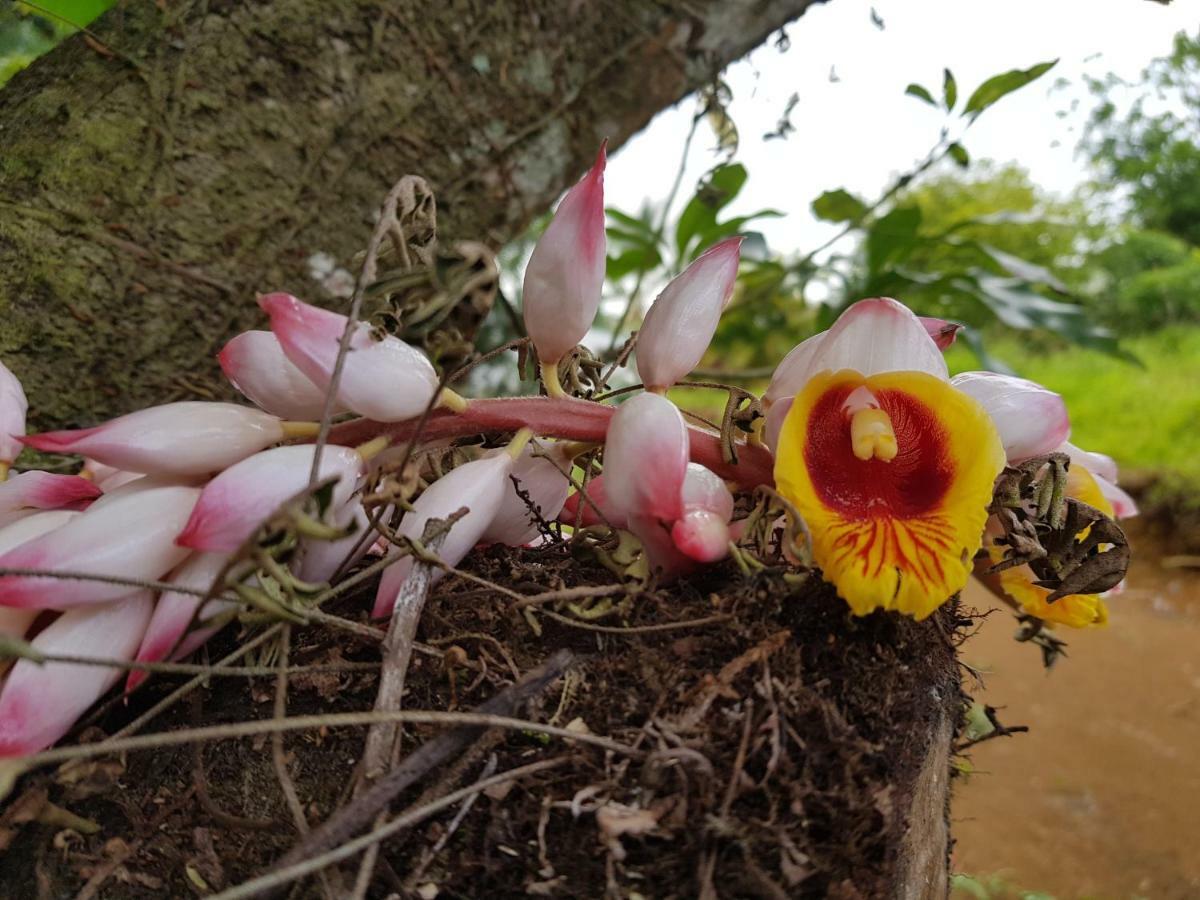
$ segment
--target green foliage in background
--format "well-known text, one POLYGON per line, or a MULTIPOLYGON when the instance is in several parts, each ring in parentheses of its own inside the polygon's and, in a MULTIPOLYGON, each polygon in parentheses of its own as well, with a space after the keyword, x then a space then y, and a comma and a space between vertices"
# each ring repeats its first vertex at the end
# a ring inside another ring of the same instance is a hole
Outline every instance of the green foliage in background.
POLYGON ((0 86, 35 59, 51 49, 64 38, 90 23, 98 16, 113 5, 116 0, 40 0, 40 2, 6 2, 0 5, 0 86))
MULTIPOLYGON (((1194 427, 1200 408, 1200 326, 1176 325, 1124 341, 1143 364, 1139 367, 1116 361, 1097 351, 1071 346, 1047 336, 1035 341, 1027 337, 1003 336, 994 341, 995 352, 1010 362, 1018 372, 1062 394, 1070 411, 1073 443, 1110 454, 1124 467, 1160 477, 1157 492, 1164 498, 1186 499, 1192 509, 1200 507, 1200 441, 1194 427)), ((966 351, 955 346, 947 356, 953 372, 976 368, 976 363, 966 351)))
POLYGON ((951 897, 955 900, 1027 900, 1054 900, 1054 896, 1043 892, 1020 889, 1007 880, 1003 875, 975 876, 959 873, 951 876, 951 897))
POLYGON ((1130 85, 1113 75, 1088 81, 1099 102, 1091 118, 1090 130, 1083 146, 1102 174, 1098 184, 1103 192, 1119 185, 1129 191, 1133 210, 1141 225, 1175 235, 1194 246, 1200 246, 1200 90, 1200 36, 1178 33, 1171 53, 1150 63, 1136 84, 1130 85), (1123 109, 1122 98, 1132 92, 1133 100, 1123 109), (1164 100, 1172 100, 1172 108, 1165 108, 1164 100))

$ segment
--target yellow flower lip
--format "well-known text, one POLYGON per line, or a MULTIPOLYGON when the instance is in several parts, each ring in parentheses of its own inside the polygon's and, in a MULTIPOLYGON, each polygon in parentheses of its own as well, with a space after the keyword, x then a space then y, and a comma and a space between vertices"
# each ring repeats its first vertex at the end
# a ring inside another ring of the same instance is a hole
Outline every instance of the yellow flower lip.
POLYGON ((994 426, 982 406, 941 379, 922 371, 885 372, 866 377, 854 370, 817 373, 795 399, 781 430, 775 473, 778 488, 797 508, 812 531, 814 560, 859 616, 877 609, 894 609, 923 619, 964 586, 981 541, 994 480, 1005 464, 1004 453, 994 426))

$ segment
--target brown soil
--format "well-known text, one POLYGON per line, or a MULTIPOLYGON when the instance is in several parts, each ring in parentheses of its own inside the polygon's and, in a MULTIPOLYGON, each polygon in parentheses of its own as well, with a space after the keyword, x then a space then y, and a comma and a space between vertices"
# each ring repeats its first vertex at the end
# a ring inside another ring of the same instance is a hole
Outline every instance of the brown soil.
MULTIPOLYGON (((1084 633, 1064 631, 1070 656, 1049 672, 1043 672, 1036 649, 1012 641, 1012 617, 998 610, 963 648, 964 661, 984 671, 986 690, 979 692, 969 679, 966 687, 987 703, 1000 707, 1004 723, 1030 725, 1030 733, 988 742, 971 751, 976 772, 957 790, 953 805, 954 869, 976 875, 1001 874, 1008 883, 1066 898, 1091 897, 1200 898, 1200 770, 1196 766, 1200 734, 1200 571, 1163 564, 1154 533, 1136 529, 1130 535, 1134 553, 1127 591, 1110 603, 1111 623, 1104 629, 1084 633)), ((983 590, 968 590, 964 605, 987 609, 991 604, 983 590)))
MULTIPOLYGON (((420 639, 448 650, 446 658, 416 657, 404 703, 410 709, 468 709, 563 646, 583 660, 574 677, 555 685, 526 715, 538 721, 577 725, 654 753, 640 760, 518 731, 492 733, 460 765, 437 770, 393 806, 395 810, 477 779, 490 753, 501 769, 566 754, 568 764, 479 799, 440 853, 423 863, 454 815, 445 812, 385 843, 372 897, 434 883, 443 897, 616 896, 695 897, 714 884, 722 896, 879 897, 896 878, 897 852, 915 778, 932 724, 962 708, 954 646, 955 610, 947 608, 923 624, 883 613, 859 620, 815 578, 794 589, 777 572, 745 580, 730 566, 664 594, 639 597, 622 624, 640 626, 730 614, 717 625, 650 634, 616 635, 568 627, 543 616, 541 638, 495 594, 453 577, 439 585, 422 621, 420 639)), ((85 784, 63 785, 49 769, 23 778, 12 797, 33 802, 42 788, 60 805, 100 824, 93 836, 39 824, 16 825, 0 861, 0 897, 194 897, 261 873, 298 841, 271 765, 271 742, 262 738, 142 753, 90 767, 85 784)), ((344 802, 362 747, 363 731, 343 728, 288 736, 291 771, 311 823, 323 821, 344 802)), ((220 679, 154 723, 154 730, 271 717, 273 679, 220 679)), ((612 575, 558 551, 492 551, 475 556, 475 570, 520 589, 551 583, 555 575, 607 583, 612 575)), ((288 714, 371 709, 377 685, 373 672, 293 678, 288 714)), ((378 659, 378 648, 360 639, 307 628, 294 636, 293 663, 378 659)), ((109 734, 179 682, 160 677, 126 709, 116 708, 99 723, 109 734)), ((415 725, 405 733, 408 751, 436 730, 415 725)), ((361 619, 364 596, 332 611, 361 619)), ((234 645, 227 635, 213 649, 218 654, 234 645)), ((298 896, 320 896, 311 880, 298 896)), ((348 885, 355 868, 339 873, 348 885)))

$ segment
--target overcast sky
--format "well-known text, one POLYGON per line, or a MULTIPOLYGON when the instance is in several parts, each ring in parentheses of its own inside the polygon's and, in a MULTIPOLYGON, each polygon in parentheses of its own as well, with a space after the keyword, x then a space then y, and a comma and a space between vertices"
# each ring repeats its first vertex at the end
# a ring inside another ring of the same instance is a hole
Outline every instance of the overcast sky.
MULTIPOLYGON (((742 136, 738 156, 751 175, 736 212, 771 206, 789 213, 786 218, 761 225, 774 250, 808 249, 832 232, 808 214, 809 203, 826 188, 845 187, 869 200, 928 151, 945 119, 944 114, 902 93, 909 82, 922 82, 940 99, 943 65, 955 72, 961 103, 980 82, 996 73, 1059 57, 1060 64, 1042 79, 989 109, 963 139, 972 157, 1019 161, 1043 187, 1065 194, 1087 175, 1075 152, 1080 125, 1092 105, 1080 75, 1113 72, 1134 81, 1150 58, 1168 53, 1173 33, 1200 25, 1200 0, 1175 0, 1169 7, 1149 0, 838 0, 814 7, 788 29, 790 49, 782 53, 769 43, 726 72, 734 96, 731 112, 742 136), (787 140, 763 141, 763 134, 773 130, 793 92, 801 97, 792 117, 796 129, 787 140), (886 25, 882 31, 870 21, 873 6, 886 25), (1059 78, 1069 79, 1070 86, 1054 88, 1059 78)), ((605 182, 609 204, 635 211, 647 197, 661 203, 673 178, 696 102, 688 101, 664 113, 613 157, 605 182)), ((715 162, 713 133, 703 124, 696 139, 681 194, 689 196, 696 180, 715 162)))

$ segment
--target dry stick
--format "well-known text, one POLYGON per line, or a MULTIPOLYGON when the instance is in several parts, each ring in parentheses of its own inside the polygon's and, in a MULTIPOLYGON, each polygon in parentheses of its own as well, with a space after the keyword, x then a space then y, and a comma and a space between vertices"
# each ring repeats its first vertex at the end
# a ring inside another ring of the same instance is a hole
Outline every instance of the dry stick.
POLYGON ((710 625, 732 620, 732 616, 728 614, 717 614, 703 618, 640 626, 604 626, 560 615, 548 610, 542 610, 539 614, 565 625, 585 630, 615 635, 634 635, 666 632, 710 625))
MULTIPOLYGON (((456 832, 476 802, 483 789, 476 787, 475 791, 468 796, 448 825, 431 848, 424 853, 420 862, 405 880, 405 887, 410 889, 422 876, 456 832)), ((486 780, 493 776, 498 766, 498 760, 495 753, 491 753, 479 780, 486 780)))
MULTIPOLYGON (((286 869, 296 863, 346 841, 369 824, 396 796, 430 771, 464 750, 485 730, 476 724, 445 731, 426 742, 356 799, 336 812, 330 819, 303 839, 279 861, 274 871, 286 869)), ((560 650, 541 666, 529 672, 518 682, 504 689, 472 711, 478 714, 508 716, 539 694, 570 667, 574 658, 570 651, 560 650)))
POLYGON ((402 723, 496 728, 541 734, 639 759, 647 755, 637 748, 610 738, 510 716, 476 712, 421 711, 404 710, 383 714, 372 711, 290 717, 283 720, 256 720, 118 738, 114 736, 102 742, 57 747, 27 756, 0 759, 0 797, 6 796, 17 778, 37 768, 57 763, 92 759, 122 753, 187 745, 199 741, 218 741, 268 735, 276 731, 298 731, 315 729, 366 726, 385 721, 402 723))
MULTIPOLYGON (((314 486, 318 480, 321 454, 329 436, 337 391, 352 337, 359 319, 366 287, 376 280, 379 250, 392 229, 401 230, 396 212, 402 192, 408 187, 407 177, 397 182, 389 191, 382 206, 380 216, 371 236, 364 261, 355 285, 345 328, 341 336, 334 366, 326 393, 310 471, 309 483, 314 486)), ((406 256, 403 240, 396 247, 406 256)))
MULTIPOLYGON (((172 675, 199 675, 207 677, 264 677, 277 676, 281 670, 276 666, 235 666, 207 665, 195 663, 151 663, 102 657, 39 653, 36 657, 26 657, 37 663, 57 663, 119 669, 125 671, 144 671, 157 674, 172 675)), ((377 662, 343 662, 336 663, 288 666, 284 669, 288 675, 336 672, 377 671, 381 666, 377 662)))
MULTIPOLYGON (((309 826, 293 780, 288 770, 285 753, 283 732, 275 732, 272 736, 272 761, 276 776, 298 834, 302 837, 309 832, 309 826)), ((280 636, 279 656, 273 714, 275 720, 284 720, 287 714, 288 670, 291 648, 291 624, 283 624, 280 636)), ((337 897, 328 873, 320 872, 320 879, 323 896, 329 900, 337 897)))
MULTIPOLYGON (((387 635, 383 643, 383 661, 375 707, 375 711, 394 711, 400 708, 417 628, 436 570, 430 561, 417 561, 404 582, 394 604, 387 635)), ((399 726, 391 723, 382 723, 369 728, 364 748, 361 786, 368 784, 397 763, 399 726)), ((364 854, 351 898, 357 900, 366 896, 379 851, 379 844, 372 844, 364 854)), ((420 541, 434 558, 449 535, 442 519, 431 519, 425 524, 420 541)), ((387 812, 386 807, 380 811, 375 823, 377 828, 384 824, 387 812)))
POLYGON ((570 761, 570 757, 562 756, 511 769, 452 792, 425 805, 408 810, 383 827, 348 842, 306 861, 297 863, 286 868, 273 871, 229 890, 211 896, 209 900, 243 900, 257 896, 269 896, 284 885, 348 858, 365 848, 384 840, 467 798, 494 786, 506 784, 523 777, 563 766, 570 761))

